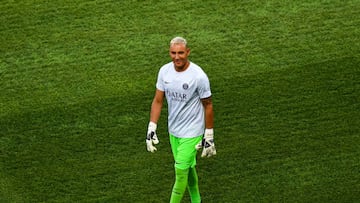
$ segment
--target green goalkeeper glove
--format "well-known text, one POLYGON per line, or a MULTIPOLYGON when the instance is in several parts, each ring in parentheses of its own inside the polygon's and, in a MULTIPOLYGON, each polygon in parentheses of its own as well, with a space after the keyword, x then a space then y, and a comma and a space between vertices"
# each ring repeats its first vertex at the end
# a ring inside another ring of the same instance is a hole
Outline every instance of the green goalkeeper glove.
POLYGON ((159 140, 156 134, 156 132, 157 124, 153 122, 150 121, 148 126, 148 130, 146 139, 147 151, 152 152, 152 153, 156 151, 157 150, 155 146, 152 144, 158 144, 159 142, 159 140))
POLYGON ((203 149, 202 152, 201 157, 210 157, 214 155, 216 155, 216 151, 214 141, 213 134, 213 129, 205 129, 204 137, 203 137, 202 141, 201 141, 196 145, 196 149, 198 150, 203 149))

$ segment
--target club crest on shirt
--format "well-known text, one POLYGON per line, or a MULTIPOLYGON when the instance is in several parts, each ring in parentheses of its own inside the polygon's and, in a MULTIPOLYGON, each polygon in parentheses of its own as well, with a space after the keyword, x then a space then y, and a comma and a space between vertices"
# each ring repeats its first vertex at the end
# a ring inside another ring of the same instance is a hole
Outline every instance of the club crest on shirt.
POLYGON ((187 90, 189 87, 190 86, 186 83, 184 83, 182 87, 183 87, 184 90, 187 90))

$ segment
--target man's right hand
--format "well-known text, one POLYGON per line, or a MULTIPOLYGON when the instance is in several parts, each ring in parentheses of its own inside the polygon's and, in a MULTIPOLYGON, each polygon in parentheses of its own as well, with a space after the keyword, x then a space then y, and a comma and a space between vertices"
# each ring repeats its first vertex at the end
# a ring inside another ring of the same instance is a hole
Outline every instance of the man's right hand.
POLYGON ((156 134, 156 132, 157 124, 153 122, 150 121, 148 126, 148 130, 146 139, 147 151, 152 152, 152 153, 156 151, 157 150, 155 146, 152 144, 156 144, 155 145, 159 143, 159 140, 156 134))

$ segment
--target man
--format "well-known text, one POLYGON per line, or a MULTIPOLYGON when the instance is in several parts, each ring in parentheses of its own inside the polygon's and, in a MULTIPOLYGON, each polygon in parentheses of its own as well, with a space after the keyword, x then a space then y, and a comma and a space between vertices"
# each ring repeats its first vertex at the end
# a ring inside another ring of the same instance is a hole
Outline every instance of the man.
POLYGON ((196 150, 203 149, 201 157, 209 157, 216 154, 216 151, 213 139, 213 107, 211 97, 210 83, 207 76, 201 68, 197 65, 188 60, 190 52, 185 39, 181 37, 175 37, 170 42, 170 47, 169 52, 172 62, 166 64, 159 70, 156 86, 156 92, 151 106, 150 119, 146 141, 148 151, 153 152, 157 150, 153 144, 158 144, 159 140, 156 134, 157 123, 160 116, 164 98, 166 98, 168 106, 168 129, 170 138, 170 142, 175 162, 175 181, 171 195, 170 203, 176 203, 180 202, 187 187, 192 203, 201 202, 200 194, 198 186, 198 176, 195 168, 196 162, 196 150))

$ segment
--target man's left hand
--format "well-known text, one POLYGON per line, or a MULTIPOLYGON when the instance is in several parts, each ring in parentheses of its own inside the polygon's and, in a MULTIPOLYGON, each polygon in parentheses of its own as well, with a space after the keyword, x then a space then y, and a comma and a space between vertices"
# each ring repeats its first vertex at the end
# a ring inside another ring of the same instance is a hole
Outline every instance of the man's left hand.
POLYGON ((201 156, 202 157, 210 157, 214 155, 216 155, 216 150, 214 142, 213 133, 213 129, 206 129, 204 135, 203 139, 196 145, 196 149, 198 150, 203 149, 201 156))

